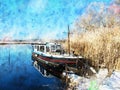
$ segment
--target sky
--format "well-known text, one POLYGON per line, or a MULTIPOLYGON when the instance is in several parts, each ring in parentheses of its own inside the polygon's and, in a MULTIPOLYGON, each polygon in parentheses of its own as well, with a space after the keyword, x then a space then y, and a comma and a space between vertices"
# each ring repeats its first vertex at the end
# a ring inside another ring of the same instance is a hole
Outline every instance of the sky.
POLYGON ((108 3, 112 0, 0 0, 0 39, 2 39, 2 40, 6 38, 9 39, 46 39, 61 39, 66 37, 67 36, 67 29, 68 25, 72 26, 73 22, 83 13, 85 9, 90 3, 95 2, 101 2, 108 3), (65 31, 66 33, 64 33, 65 31))

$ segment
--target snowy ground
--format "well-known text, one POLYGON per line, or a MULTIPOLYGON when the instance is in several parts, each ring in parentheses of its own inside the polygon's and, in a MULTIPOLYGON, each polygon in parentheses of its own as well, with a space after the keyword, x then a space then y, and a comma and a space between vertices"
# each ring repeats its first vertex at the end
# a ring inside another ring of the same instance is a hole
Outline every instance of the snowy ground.
POLYGON ((117 71, 113 72, 114 73, 110 76, 112 77, 107 78, 103 81, 102 85, 100 85, 99 89, 102 90, 120 90, 120 71, 117 71))
POLYGON ((120 90, 120 71, 114 71, 110 77, 106 77, 108 73, 107 69, 101 69, 96 75, 91 77, 92 78, 87 79, 89 78, 80 77, 76 75, 71 75, 71 81, 73 82, 69 83, 73 85, 75 82, 77 86, 76 86, 75 90, 120 90))

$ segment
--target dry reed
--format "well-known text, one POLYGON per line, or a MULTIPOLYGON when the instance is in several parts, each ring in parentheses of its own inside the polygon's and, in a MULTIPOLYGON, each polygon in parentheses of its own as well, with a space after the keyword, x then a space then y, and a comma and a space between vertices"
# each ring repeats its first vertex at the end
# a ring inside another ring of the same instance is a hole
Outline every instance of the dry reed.
MULTIPOLYGON (((90 24, 93 20, 91 18, 91 22, 90 19, 88 25, 83 27, 84 24, 85 26, 86 25, 85 23, 83 24, 82 25, 82 28, 80 26, 81 22, 83 21, 77 22, 77 25, 79 25, 77 28, 81 29, 83 28, 85 29, 89 26, 90 27, 94 25, 94 27, 90 28, 87 30, 80 33, 79 32, 78 30, 73 31, 73 34, 71 36, 71 40, 70 38, 71 44, 70 42, 71 48, 71 52, 74 51, 75 51, 75 54, 83 56, 85 58, 90 60, 92 64, 92 66, 96 68, 96 69, 103 68, 103 67, 108 68, 109 72, 112 72, 114 70, 120 70, 120 20, 119 22, 120 18, 119 14, 117 15, 109 14, 109 16, 103 16, 102 19, 107 21, 103 23, 105 24, 103 25, 97 25, 97 28, 94 24, 90 24)), ((67 40, 65 44, 66 45, 64 45, 67 51, 67 40)), ((97 23, 101 23, 103 21, 101 21, 97 23)), ((95 20, 93 16, 94 22, 95 20)), ((98 16, 100 16, 99 14, 98 16)))

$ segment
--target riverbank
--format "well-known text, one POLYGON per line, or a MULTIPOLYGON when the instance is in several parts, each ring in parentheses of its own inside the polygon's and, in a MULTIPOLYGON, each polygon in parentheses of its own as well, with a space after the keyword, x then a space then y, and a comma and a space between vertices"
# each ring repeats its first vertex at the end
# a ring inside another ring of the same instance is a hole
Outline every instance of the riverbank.
POLYGON ((70 81, 68 90, 74 90, 72 89, 79 90, 119 90, 120 88, 120 71, 114 71, 109 78, 107 75, 108 75, 108 70, 106 69, 100 69, 100 71, 93 76, 92 76, 88 78, 78 76, 74 74, 75 75, 72 75, 68 76, 72 79, 70 81))

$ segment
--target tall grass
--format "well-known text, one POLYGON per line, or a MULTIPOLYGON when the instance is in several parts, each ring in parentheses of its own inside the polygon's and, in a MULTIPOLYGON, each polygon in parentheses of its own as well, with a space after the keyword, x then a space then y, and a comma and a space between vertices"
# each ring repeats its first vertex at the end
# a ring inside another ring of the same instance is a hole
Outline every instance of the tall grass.
POLYGON ((75 53, 82 56, 87 59, 91 60, 92 64, 92 66, 96 67, 98 66, 103 67, 107 67, 109 70, 114 69, 119 69, 120 71, 120 27, 116 27, 112 28, 99 28, 98 30, 92 31, 88 31, 78 35, 79 34, 74 34, 71 38, 71 50, 75 51, 75 53))
MULTIPOLYGON (((90 60, 92 66, 96 68, 97 69, 105 67, 108 68, 109 72, 116 69, 116 70, 120 70, 120 22, 118 21, 120 18, 119 14, 117 15, 108 14, 110 15, 108 17, 107 14, 102 14, 105 16, 102 16, 102 20, 98 21, 99 22, 91 23, 96 20, 95 19, 93 15, 91 20, 92 21, 88 20, 89 21, 87 25, 88 26, 84 26, 87 24, 84 24, 86 23, 82 24, 82 28, 77 26, 77 28, 81 29, 85 29, 89 27, 92 27, 80 33, 78 29, 75 30, 71 36, 71 40, 70 38, 71 44, 71 51, 75 51, 75 54, 83 56, 85 58, 90 60), (103 26, 97 24, 102 24, 100 23, 106 20, 106 23, 105 21, 103 26)), ((81 24, 81 22, 84 23, 81 21, 79 22, 77 22, 77 24, 81 24)), ((96 21, 97 21, 100 15, 99 13, 96 14, 99 14, 96 21)), ((65 46, 67 49, 67 40, 65 46)), ((86 21, 84 20, 84 22, 88 22, 87 21, 87 18, 86 21)), ((85 17, 83 16, 85 19, 86 15, 85 17)))

